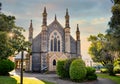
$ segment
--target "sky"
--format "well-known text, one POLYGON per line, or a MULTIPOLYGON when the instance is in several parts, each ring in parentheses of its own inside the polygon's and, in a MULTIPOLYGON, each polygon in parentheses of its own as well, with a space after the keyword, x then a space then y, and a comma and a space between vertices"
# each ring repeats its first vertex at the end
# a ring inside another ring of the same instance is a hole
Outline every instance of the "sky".
POLYGON ((57 19, 63 27, 64 29, 65 25, 65 16, 66 8, 68 8, 69 13, 70 17, 70 21, 71 35, 75 38, 76 38, 76 34, 75 34, 77 26, 78 23, 79 25, 81 37, 81 53, 83 57, 83 59, 86 59, 90 57, 88 53, 88 49, 90 45, 90 42, 87 41, 87 38, 91 35, 96 35, 99 33, 105 33, 105 31, 109 28, 108 23, 109 22, 112 15, 111 12, 111 8, 113 4, 111 1, 112 0, 0 0, 1 3, 2 1, 2 12, 6 14, 7 15, 14 15, 16 18, 16 25, 23 27, 26 31, 24 34, 27 40, 28 38, 28 30, 30 23, 31 18, 33 21, 34 34, 33 38, 34 37, 41 31, 42 19, 43 8, 46 7, 48 15, 48 21, 47 19, 48 25, 53 22, 55 14, 57 15, 57 19))

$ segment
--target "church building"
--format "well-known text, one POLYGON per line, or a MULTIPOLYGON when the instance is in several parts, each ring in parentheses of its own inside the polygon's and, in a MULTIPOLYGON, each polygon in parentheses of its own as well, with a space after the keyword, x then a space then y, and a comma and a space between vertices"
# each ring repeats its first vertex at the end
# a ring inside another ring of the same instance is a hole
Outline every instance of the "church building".
POLYGON ((41 28, 42 28, 41 32, 34 38, 33 37, 33 28, 32 21, 31 21, 29 29, 29 41, 32 43, 31 48, 32 52, 30 60, 29 59, 30 64, 28 63, 30 65, 27 65, 31 71, 36 72, 40 72, 45 70, 46 68, 49 71, 55 71, 56 69, 56 64, 58 60, 73 58, 81 58, 81 52, 80 37, 80 33, 79 28, 77 23, 75 30, 76 28, 76 39, 74 39, 70 34, 70 30, 71 28, 69 22, 70 15, 69 17, 68 9, 66 9, 65 20, 65 26, 62 26, 58 21, 56 15, 52 23, 48 25, 47 22, 47 14, 46 7, 44 7, 44 10, 42 14, 43 18, 42 20, 42 24, 41 28))

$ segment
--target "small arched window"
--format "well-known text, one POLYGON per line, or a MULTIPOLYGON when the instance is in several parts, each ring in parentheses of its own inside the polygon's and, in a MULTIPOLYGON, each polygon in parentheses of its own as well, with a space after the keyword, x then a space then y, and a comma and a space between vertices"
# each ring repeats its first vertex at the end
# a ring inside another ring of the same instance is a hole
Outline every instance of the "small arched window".
POLYGON ((53 66, 56 66, 56 60, 54 58, 53 62, 53 66))

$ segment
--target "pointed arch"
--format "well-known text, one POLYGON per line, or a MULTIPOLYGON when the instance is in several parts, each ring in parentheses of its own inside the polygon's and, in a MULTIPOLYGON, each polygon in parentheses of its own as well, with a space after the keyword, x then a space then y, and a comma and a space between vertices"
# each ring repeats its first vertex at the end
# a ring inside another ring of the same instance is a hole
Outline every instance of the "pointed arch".
POLYGON ((55 30, 50 34, 49 43, 49 50, 53 52, 62 52, 62 37, 60 33, 56 30, 55 30))

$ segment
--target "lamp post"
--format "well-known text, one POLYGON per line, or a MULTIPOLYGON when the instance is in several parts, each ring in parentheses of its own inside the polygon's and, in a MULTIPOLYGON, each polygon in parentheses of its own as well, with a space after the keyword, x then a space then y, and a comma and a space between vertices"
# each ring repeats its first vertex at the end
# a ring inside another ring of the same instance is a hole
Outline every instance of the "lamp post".
POLYGON ((23 60, 24 52, 22 48, 21 55, 21 71, 20 80, 20 84, 23 84, 23 60))

